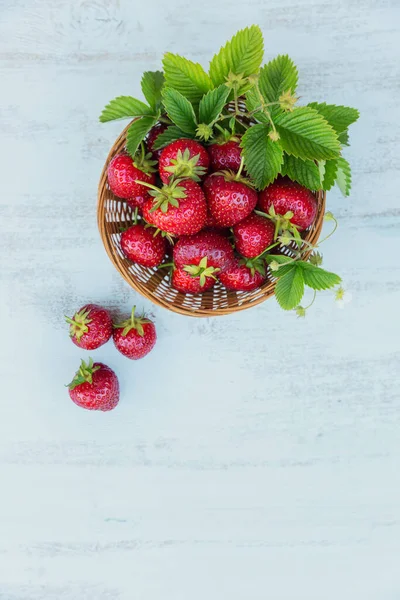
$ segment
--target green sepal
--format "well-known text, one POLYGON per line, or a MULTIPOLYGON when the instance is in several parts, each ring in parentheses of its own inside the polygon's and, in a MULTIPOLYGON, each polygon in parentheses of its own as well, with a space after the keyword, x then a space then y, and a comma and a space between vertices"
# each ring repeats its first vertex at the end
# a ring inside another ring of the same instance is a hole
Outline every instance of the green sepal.
POLYGON ((206 265, 209 261, 205 255, 200 261, 198 265, 184 265, 183 270, 193 277, 200 278, 200 284, 202 287, 205 285, 207 277, 212 277, 210 278, 216 279, 216 275, 221 269, 206 265))
POLYGON ((132 309, 130 318, 117 324, 112 325, 116 329, 123 329, 122 336, 125 337, 131 330, 135 329, 142 338, 144 335, 144 331, 143 324, 151 323, 151 320, 147 319, 143 314, 140 316, 135 316, 136 307, 135 305, 132 309))
POLYGON ((65 315, 65 320, 70 326, 70 337, 75 337, 79 341, 83 335, 89 331, 87 325, 93 321, 88 318, 90 313, 90 309, 86 310, 82 310, 74 315, 72 319, 65 315))
POLYGON ((93 381, 93 374, 100 369, 100 366, 94 366, 92 358, 88 358, 90 359, 87 365, 83 359, 82 359, 80 367, 76 373, 73 379, 67 386, 70 390, 72 390, 79 385, 86 383, 88 383, 92 385, 93 381))

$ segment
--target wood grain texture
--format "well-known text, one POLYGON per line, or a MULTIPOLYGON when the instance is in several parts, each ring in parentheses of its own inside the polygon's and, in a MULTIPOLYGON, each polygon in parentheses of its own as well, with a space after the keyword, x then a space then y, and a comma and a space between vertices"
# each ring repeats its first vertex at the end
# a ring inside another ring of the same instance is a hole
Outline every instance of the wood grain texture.
POLYGON ((0 420, 0 600, 221 600, 338 600, 400 600, 400 483, 399 479, 400 369, 399 325, 400 277, 397 249, 400 230, 399 189, 400 185, 399 40, 400 7, 397 0, 270 0, 248 0, 240 11, 233 0, 196 3, 116 0, 52 1, 4 0, 0 3, 0 129, 1 135, 0 348, 2 416, 0 420), (207 321, 190 320, 143 303, 114 271, 101 245, 96 226, 96 189, 101 166, 122 123, 99 124, 97 118, 105 102, 119 94, 138 95, 140 73, 159 66, 163 51, 179 52, 206 65, 212 53, 237 29, 258 22, 265 35, 266 58, 288 52, 300 67, 302 100, 324 100, 360 107, 361 119, 354 127, 348 156, 353 166, 353 190, 350 200, 329 192, 328 205, 341 222, 337 234, 324 247, 325 266, 341 273, 354 298, 344 311, 337 310, 329 293, 320 296, 306 320, 297 320, 270 301, 242 314, 207 321), (69 342, 62 318, 90 299, 106 305, 116 314, 127 313, 134 301, 155 313, 160 340, 153 354, 136 365, 118 355, 111 344, 92 354, 119 372, 122 396, 119 407, 111 414, 90 414, 73 406, 63 385, 71 378, 83 354, 69 342))

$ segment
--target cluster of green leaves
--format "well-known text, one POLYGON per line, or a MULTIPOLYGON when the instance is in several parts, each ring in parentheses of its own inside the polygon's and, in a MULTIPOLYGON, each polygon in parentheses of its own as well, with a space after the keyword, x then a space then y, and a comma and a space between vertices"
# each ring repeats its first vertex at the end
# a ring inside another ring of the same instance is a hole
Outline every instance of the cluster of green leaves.
POLYGON ((304 294, 305 285, 316 291, 325 290, 332 288, 340 283, 341 279, 337 274, 327 271, 316 265, 302 260, 294 260, 293 258, 283 255, 267 255, 266 260, 270 265, 275 263, 275 270, 273 273, 278 279, 275 288, 275 295, 278 302, 281 307, 286 310, 291 310, 296 308, 299 304, 304 294))
POLYGON ((135 118, 127 133, 127 150, 133 156, 150 129, 160 119, 170 126, 156 139, 155 147, 160 148, 179 138, 197 138, 207 142, 213 142, 222 129, 243 132, 241 143, 246 168, 256 188, 262 189, 268 185, 281 173, 312 190, 329 190, 336 182, 344 195, 349 195, 351 184, 350 166, 342 154, 343 148, 348 145, 348 128, 359 117, 358 110, 349 107, 313 102, 305 106, 297 106, 296 92, 298 81, 297 69, 290 57, 281 55, 261 67, 263 56, 263 37, 259 27, 254 25, 240 31, 212 58, 208 72, 199 64, 175 54, 165 53, 163 60, 163 72, 145 72, 140 85, 147 103, 128 96, 117 97, 107 105, 100 118, 102 122, 122 118, 135 118), (249 127, 249 117, 254 124, 249 127))

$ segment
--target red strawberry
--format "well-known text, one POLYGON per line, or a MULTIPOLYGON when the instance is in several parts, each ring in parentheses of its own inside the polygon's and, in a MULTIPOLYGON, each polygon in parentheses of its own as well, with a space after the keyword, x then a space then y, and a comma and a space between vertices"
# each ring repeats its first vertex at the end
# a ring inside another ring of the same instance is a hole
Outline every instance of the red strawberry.
POLYGON ((274 239, 275 227, 271 220, 259 215, 252 213, 242 221, 233 227, 236 250, 243 256, 249 258, 255 258, 264 252, 268 246, 272 244, 274 239))
POLYGON ((131 317, 121 323, 114 326, 113 338, 116 348, 125 356, 131 359, 136 360, 142 358, 150 352, 155 345, 157 339, 155 326, 153 322, 143 316, 135 317, 135 307, 133 307, 131 317))
POLYGON ((112 334, 112 320, 107 310, 95 304, 87 304, 74 314, 73 318, 65 317, 66 321, 70 324, 70 337, 75 345, 86 350, 94 350, 106 343, 110 338, 112 334))
POLYGON ((143 210, 143 215, 146 221, 163 231, 173 235, 190 235, 196 233, 202 229, 205 224, 207 217, 207 204, 201 187, 194 181, 190 179, 176 180, 168 185, 164 185, 161 189, 155 188, 149 193, 154 197, 145 203, 143 210))
POLYGON ((69 386, 69 394, 74 403, 83 408, 90 410, 110 411, 119 403, 119 383, 116 374, 107 366, 102 363, 94 363, 90 358, 88 365, 82 360, 81 365, 69 386))
MULTIPOLYGON (((196 294, 204 292, 214 286, 216 282, 215 276, 208 275, 207 266, 207 259, 204 259, 202 264, 197 267, 174 268, 172 272, 171 281, 172 287, 181 292, 184 293, 196 294)), ((211 266, 210 273, 214 272, 214 270, 211 266)))
POLYGON ((155 228, 146 227, 142 222, 131 226, 121 234, 121 248, 123 253, 129 260, 146 267, 156 267, 162 262, 166 253, 166 239, 161 235, 157 235, 155 228))
POLYGON ((194 235, 181 237, 174 246, 173 255, 174 262, 177 267, 183 268, 189 265, 195 266, 199 266, 202 260, 206 257, 207 261, 207 268, 222 271, 234 260, 233 250, 231 245, 227 238, 215 232, 202 231, 194 235))
POLYGON ((241 221, 253 211, 257 203, 257 194, 254 189, 248 187, 237 175, 227 172, 223 174, 213 174, 208 176, 205 181, 203 188, 211 215, 219 226, 226 227, 230 227, 241 221))
POLYGON ((176 178, 189 178, 199 182, 204 177, 208 170, 209 166, 209 157, 207 152, 203 146, 198 142, 190 139, 179 139, 166 146, 162 151, 159 160, 159 173, 162 181, 166 184, 173 175, 176 178))
POLYGON ((154 150, 154 144, 159 135, 166 130, 168 126, 163 123, 158 123, 152 127, 149 132, 146 139, 146 146, 148 150, 152 155, 153 159, 158 161, 159 158, 162 151, 162 149, 154 150))
MULTIPOLYGON (((124 153, 116 155, 111 161, 108 167, 108 181, 110 189, 116 196, 126 199, 127 203, 134 208, 142 208, 144 204, 149 197, 149 192, 146 187, 136 182, 139 180, 151 184, 155 184, 155 174, 151 172, 152 166, 142 167, 147 169, 147 171, 143 170, 139 167, 141 163, 132 159, 129 155, 124 153)), ((146 165, 150 164, 148 160, 144 159, 146 165)))
POLYGON ((258 205, 263 212, 270 213, 271 206, 278 215, 285 215, 290 212, 294 215, 290 217, 290 222, 301 230, 306 229, 313 223, 317 212, 317 202, 311 191, 286 177, 279 177, 269 186, 259 193, 258 205))
POLYGON ((208 147, 208 152, 210 160, 211 171, 218 171, 226 169, 230 170, 234 172, 238 172, 241 164, 241 153, 240 142, 236 139, 232 139, 222 143, 217 143, 213 144, 208 147))
POLYGON ((265 266, 263 262, 247 261, 243 261, 237 260, 232 266, 219 275, 220 282, 228 289, 239 291, 251 291, 261 286, 264 281, 266 281, 265 266))

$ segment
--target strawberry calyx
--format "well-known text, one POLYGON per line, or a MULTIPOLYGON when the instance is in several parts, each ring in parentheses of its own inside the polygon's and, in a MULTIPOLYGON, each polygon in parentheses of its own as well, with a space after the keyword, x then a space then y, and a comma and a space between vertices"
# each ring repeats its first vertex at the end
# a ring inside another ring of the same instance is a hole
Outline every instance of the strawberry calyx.
POLYGON ((144 334, 143 324, 150 323, 152 322, 143 315, 139 316, 135 316, 136 307, 135 305, 132 309, 130 318, 117 324, 112 325, 116 329, 123 329, 122 336, 125 337, 131 330, 135 329, 142 338, 144 334))
POLYGON ((266 273, 266 269, 265 260, 259 256, 258 257, 249 259, 245 258, 241 258, 238 263, 244 265, 251 270, 251 274, 253 277, 256 271, 265 277, 266 273))
POLYGON ((79 385, 86 383, 93 384, 93 373, 99 370, 101 366, 94 366, 92 358, 89 358, 88 364, 82 359, 80 367, 76 373, 72 381, 66 386, 71 390, 72 390, 79 385))
POLYGON ((167 239, 170 244, 173 246, 176 240, 175 237, 171 234, 162 230, 151 224, 147 223, 144 226, 145 229, 150 229, 154 230, 153 235, 153 237, 157 237, 159 234, 163 238, 167 239))
POLYGON ((300 245, 303 241, 299 232, 298 226, 292 223, 291 220, 295 214, 291 211, 287 211, 284 215, 277 214, 274 207, 272 204, 269 208, 268 214, 262 211, 256 210, 255 213, 272 221, 275 225, 274 240, 279 240, 282 245, 289 245, 294 241, 300 245))
POLYGON ((244 159, 242 156, 239 170, 236 172, 229 170, 223 170, 212 173, 211 176, 216 175, 222 175, 225 179, 225 181, 242 183, 253 190, 255 186, 252 181, 247 177, 242 174, 244 166, 244 159))
POLYGON ((215 127, 220 131, 220 134, 216 137, 210 141, 210 145, 223 145, 231 141, 238 142, 240 141, 240 137, 233 132, 232 132, 227 129, 222 127, 217 124, 215 127))
POLYGON ((154 160, 151 152, 146 153, 144 143, 143 145, 143 141, 140 146, 140 150, 138 150, 133 159, 133 163, 136 168, 147 174, 156 172, 157 160, 154 160))
POLYGON ((183 270, 193 277, 200 277, 200 284, 202 287, 205 285, 207 277, 212 277, 210 278, 216 279, 216 275, 221 269, 213 267, 207 264, 208 260, 206 255, 200 261, 198 265, 187 265, 183 267, 183 270))
POLYGON ((189 148, 186 148, 182 154, 182 150, 178 150, 175 159, 170 159, 171 166, 165 167, 164 170, 172 175, 176 178, 190 178, 197 182, 201 181, 201 179, 205 174, 207 170, 204 166, 197 165, 200 158, 200 154, 197 154, 191 157, 189 148))
POLYGON ((76 313, 72 319, 66 316, 65 317, 66 322, 70 324, 70 337, 75 337, 79 341, 83 335, 88 332, 88 326, 92 321, 92 319, 89 319, 90 309, 86 310, 82 310, 76 313))
POLYGON ((163 213, 167 212, 170 205, 179 208, 179 200, 188 197, 184 188, 179 185, 183 180, 183 178, 173 179, 169 184, 164 184, 162 188, 159 188, 151 184, 139 180, 135 180, 136 183, 143 185, 149 188, 150 190, 149 194, 154 198, 153 206, 149 212, 153 212, 159 208, 163 213))

